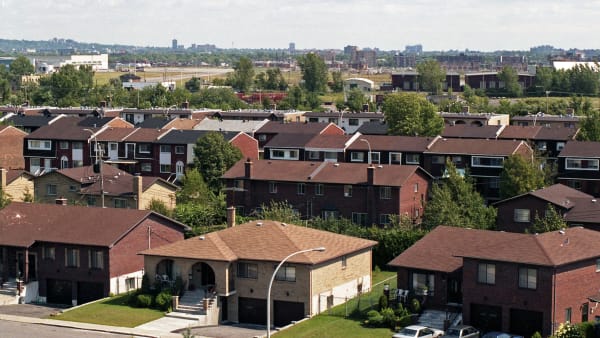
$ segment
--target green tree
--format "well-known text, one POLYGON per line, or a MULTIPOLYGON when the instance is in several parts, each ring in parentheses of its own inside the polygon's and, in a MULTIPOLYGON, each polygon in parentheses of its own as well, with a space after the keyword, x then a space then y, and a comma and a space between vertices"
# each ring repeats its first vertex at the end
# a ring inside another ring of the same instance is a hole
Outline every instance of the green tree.
POLYGON ((593 141, 597 142, 600 141, 600 112, 595 110, 590 110, 584 114, 584 118, 580 122, 580 130, 577 135, 577 139, 581 141, 593 141))
POLYGON ((509 66, 504 66, 502 70, 498 74, 498 79, 504 83, 504 87, 507 93, 507 96, 514 97, 518 97, 522 96, 522 88, 518 81, 518 73, 513 67, 509 66))
POLYGON ((502 171, 500 175, 500 197, 504 199, 519 195, 524 193, 544 187, 551 179, 546 177, 546 174, 543 169, 542 163, 538 160, 534 158, 525 158, 520 155, 512 155, 504 160, 502 171))
POLYGON ((259 73, 256 77, 256 86, 261 89, 270 90, 286 90, 288 85, 283 76, 279 68, 270 68, 263 72, 259 73))
POLYGON ((194 150, 195 157, 194 162, 194 166, 204 178, 209 188, 213 193, 218 194, 222 187, 221 176, 238 161, 243 158, 240 150, 226 141, 221 133, 217 132, 209 132, 208 134, 197 141, 194 150))
POLYGON ((496 209, 490 206, 486 206, 485 201, 475 189, 472 179, 466 175, 464 177, 460 175, 451 161, 446 162, 447 177, 438 185, 433 185, 432 190, 432 197, 425 207, 424 213, 423 224, 427 228, 431 229, 439 225, 443 225, 484 229, 490 229, 494 227, 496 216, 496 209))
POLYGON ((442 84, 446 78, 446 73, 441 67, 438 61, 434 60, 426 60, 417 64, 418 80, 423 89, 433 94, 438 94, 441 92, 442 84))
POLYGON ((364 104, 368 104, 368 99, 365 95, 361 90, 357 88, 352 88, 347 94, 346 104, 350 111, 355 112, 362 112, 364 104))
POLYGON ((1 188, 0 191, 0 209, 1 209, 7 206, 11 201, 10 195, 9 195, 4 191, 1 188))
POLYGON ((385 97, 382 109, 384 113, 386 122, 388 123, 389 133, 393 135, 422 136, 435 136, 440 134, 444 127, 444 121, 442 117, 436 113, 436 107, 428 101, 423 96, 416 93, 399 93, 395 94, 390 94, 385 97))
POLYGON ((335 71, 331 73, 332 81, 330 85, 331 92, 332 91, 337 93, 343 91, 343 87, 344 85, 341 71, 335 71))
POLYGON ((193 93, 198 92, 201 88, 202 80, 194 76, 189 81, 185 82, 185 89, 193 93))
POLYGON ((328 77, 327 67, 322 59, 316 53, 309 53, 302 56, 298 59, 298 63, 301 69, 304 89, 311 93, 320 93, 324 91, 327 83, 328 77))
POLYGON ((149 210, 151 210, 160 214, 170 217, 172 213, 171 211, 164 202, 158 199, 152 198, 146 207, 149 210))
POLYGON ((546 209, 545 216, 541 217, 536 213, 533 224, 527 231, 530 233, 541 233, 559 230, 562 229, 567 228, 568 226, 562 215, 556 210, 552 204, 548 203, 546 209))
POLYGON ((279 201, 271 200, 269 205, 262 205, 261 210, 258 216, 259 219, 268 220, 273 220, 286 223, 295 224, 301 224, 301 219, 299 213, 295 211, 291 205, 286 201, 279 201))
POLYGON ((181 188, 177 193, 177 203, 187 203, 208 204, 213 203, 216 197, 214 193, 209 189, 204 179, 198 170, 194 168, 186 170, 186 171, 181 181, 181 188))
POLYGON ((255 73, 254 68, 252 62, 248 57, 243 56, 238 60, 233 67, 235 72, 229 74, 227 79, 227 83, 237 90, 245 92, 249 90, 253 82, 255 73))
POLYGON ((35 72, 35 68, 33 64, 24 56, 19 56, 14 60, 12 61, 9 68, 9 72, 11 80, 18 89, 21 85, 21 80, 22 76, 26 75, 30 75, 35 72))

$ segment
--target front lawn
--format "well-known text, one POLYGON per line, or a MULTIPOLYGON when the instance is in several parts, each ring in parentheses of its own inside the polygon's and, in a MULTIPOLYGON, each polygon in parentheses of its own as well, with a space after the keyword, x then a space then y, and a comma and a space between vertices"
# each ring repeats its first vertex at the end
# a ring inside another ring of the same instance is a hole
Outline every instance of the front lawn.
POLYGON ((107 299, 103 301, 83 306, 78 308, 49 318, 59 320, 89 323, 114 326, 128 327, 132 328, 138 326, 147 322, 155 320, 164 316, 164 312, 159 310, 147 308, 135 308, 127 305, 127 295, 121 295, 107 299))

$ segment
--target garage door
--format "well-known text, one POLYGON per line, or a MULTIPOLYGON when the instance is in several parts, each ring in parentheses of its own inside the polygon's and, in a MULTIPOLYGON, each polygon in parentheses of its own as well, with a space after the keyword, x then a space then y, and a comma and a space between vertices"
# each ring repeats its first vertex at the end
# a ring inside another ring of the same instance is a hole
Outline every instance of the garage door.
POLYGON ((543 316, 542 312, 522 310, 518 309, 510 309, 510 332, 512 333, 521 335, 525 337, 530 337, 536 332, 542 332, 542 326, 543 316))
POLYGON ((77 303, 78 305, 90 302, 104 297, 104 284, 102 283, 82 282, 78 282, 77 299, 77 303))
POLYGON ((485 332, 494 331, 502 331, 502 316, 501 307, 497 306, 491 306, 479 304, 471 304, 471 320, 469 324, 476 327, 481 331, 485 332))
POLYGON ((266 325, 266 300, 262 299, 247 298, 241 297, 239 299, 238 315, 238 319, 240 323, 248 323, 262 325, 266 325))
POLYGON ((51 279, 47 279, 46 284, 47 302, 53 304, 63 304, 72 305, 72 283, 71 281, 51 279))
POLYGON ((281 327, 285 326, 289 324, 293 321, 297 321, 305 317, 304 310, 304 303, 298 302, 274 301, 273 308, 274 306, 274 325, 277 327, 281 327))

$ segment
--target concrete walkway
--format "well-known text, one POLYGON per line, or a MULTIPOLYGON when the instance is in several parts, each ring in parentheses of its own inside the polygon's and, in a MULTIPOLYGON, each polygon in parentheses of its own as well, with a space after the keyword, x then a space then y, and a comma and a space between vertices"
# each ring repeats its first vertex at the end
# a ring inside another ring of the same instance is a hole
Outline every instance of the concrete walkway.
MULTIPOLYGON (((198 325, 198 321, 194 320, 172 317, 165 316, 156 320, 146 323, 136 327, 135 329, 139 329, 143 330, 159 332, 169 332, 193 327, 198 325)), ((178 336, 181 337, 181 335, 178 336)))

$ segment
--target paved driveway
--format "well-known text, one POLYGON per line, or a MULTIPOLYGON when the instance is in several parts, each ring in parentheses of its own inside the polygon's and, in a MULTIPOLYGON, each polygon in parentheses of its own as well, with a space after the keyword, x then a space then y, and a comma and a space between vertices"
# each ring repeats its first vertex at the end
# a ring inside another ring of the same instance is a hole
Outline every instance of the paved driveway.
POLYGON ((51 306, 31 304, 13 304, 7 305, 0 306, 0 314, 5 314, 9 315, 29 317, 40 318, 47 318, 52 314, 60 312, 63 308, 51 306))
MULTIPOLYGON (((258 326, 233 324, 231 325, 224 325, 204 327, 200 327, 192 328, 190 332, 194 335, 197 335, 205 337, 218 338, 245 338, 262 337, 266 336, 266 328, 258 326)), ((178 330, 175 332, 183 333, 186 331, 184 330, 178 330)))

